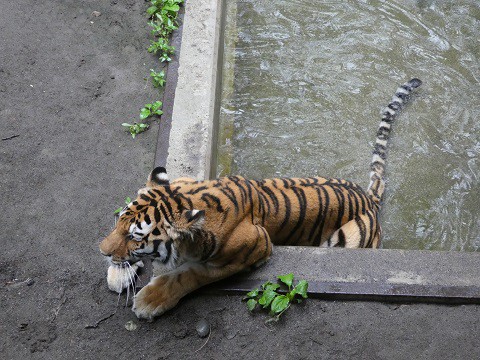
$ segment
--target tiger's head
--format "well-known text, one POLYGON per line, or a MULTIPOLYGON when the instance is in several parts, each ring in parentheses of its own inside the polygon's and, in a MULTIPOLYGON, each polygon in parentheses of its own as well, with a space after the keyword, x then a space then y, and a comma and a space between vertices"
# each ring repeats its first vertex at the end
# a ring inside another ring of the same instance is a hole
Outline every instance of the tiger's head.
POLYGON ((205 214, 203 210, 197 210, 189 208, 173 197, 169 185, 169 181, 164 167, 156 167, 147 179, 146 187, 139 190, 137 198, 126 206, 120 213, 115 228, 100 244, 100 251, 109 260, 110 266, 109 273, 116 274, 115 279, 108 279, 109 286, 112 290, 120 292, 130 283, 121 278, 130 274, 123 274, 123 269, 127 272, 144 257, 156 258, 170 269, 175 268, 185 261, 185 248, 192 242, 195 231, 201 228, 204 222, 205 214))

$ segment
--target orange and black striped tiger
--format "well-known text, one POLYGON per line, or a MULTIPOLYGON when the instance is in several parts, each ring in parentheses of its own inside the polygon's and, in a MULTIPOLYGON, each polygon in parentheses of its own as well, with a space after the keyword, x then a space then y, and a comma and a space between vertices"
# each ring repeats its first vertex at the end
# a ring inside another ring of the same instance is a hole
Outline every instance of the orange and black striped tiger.
MULTIPOLYGON (((144 257, 154 257, 169 270, 161 276, 154 277, 134 298, 133 310, 139 318, 152 318, 174 307, 183 296, 202 286, 263 263, 267 261, 272 251, 272 245, 302 245, 356 248, 363 247, 376 248, 380 245, 381 232, 379 213, 384 187, 384 172, 387 142, 393 120, 411 92, 421 84, 421 80, 413 79, 397 89, 396 94, 384 111, 378 132, 371 165, 370 184, 366 191, 350 181, 317 177, 249 180, 239 176, 224 177, 214 180, 197 181, 183 178, 169 183, 164 167, 158 167, 150 174, 145 188, 138 190, 138 197, 122 211, 115 229, 100 244, 101 253, 109 258, 111 273, 127 271, 144 257)), ((113 275, 109 280, 110 287, 121 293, 129 282, 113 275)))

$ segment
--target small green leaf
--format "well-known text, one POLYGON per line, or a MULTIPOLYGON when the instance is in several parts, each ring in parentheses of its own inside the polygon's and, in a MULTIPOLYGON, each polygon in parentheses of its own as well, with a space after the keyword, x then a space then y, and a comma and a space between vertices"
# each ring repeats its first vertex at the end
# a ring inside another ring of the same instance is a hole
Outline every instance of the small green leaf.
POLYGON ((164 54, 158 59, 162 62, 170 62, 171 60, 171 59, 168 55, 164 54))
POLYGON ((141 118, 143 120, 147 118, 151 115, 151 111, 147 108, 145 107, 141 109, 140 114, 140 120, 141 118))
POLYGON ((308 297, 307 293, 308 289, 308 282, 305 280, 301 280, 295 287, 292 292, 301 296, 304 298, 306 298, 308 297))
POLYGON ((126 123, 122 123, 122 126, 129 127, 133 125, 126 123))
POLYGON ((295 290, 293 290, 291 291, 286 294, 285 294, 291 302, 295 297, 295 294, 297 294, 293 291, 295 290))
POLYGON ((162 108, 163 104, 161 101, 156 101, 156 102, 152 104, 152 111, 156 113, 162 108))
POLYGON ((131 198, 127 196, 125 199, 125 204, 127 205, 131 202, 131 198))
POLYGON ((278 279, 285 284, 290 288, 291 288, 293 281, 294 276, 293 273, 289 273, 291 274, 283 275, 278 276, 278 279))
POLYGON ((257 289, 255 289, 251 291, 246 294, 246 297, 249 298, 254 298, 258 296, 259 294, 259 290, 257 289))
POLYGON ((256 306, 257 302, 257 300, 253 299, 249 299, 247 302, 247 307, 249 311, 253 311, 256 306))
POLYGON ((123 208, 121 207, 117 208, 114 212, 114 214, 117 214, 121 212, 123 208))
POLYGON ((265 290, 262 295, 258 301, 259 304, 266 308, 269 306, 278 294, 275 291, 271 290, 265 290))
POLYGON ((147 13, 151 16, 158 10, 157 6, 152 6, 147 9, 147 13))
POLYGON ((268 281, 263 284, 261 286, 263 290, 266 290, 268 286, 269 287, 270 285, 274 285, 272 282, 268 281))
POLYGON ((280 313, 286 309, 289 305, 290 301, 287 296, 283 295, 279 295, 273 300, 271 304, 271 308, 272 312, 276 314, 280 313))
POLYGON ((264 288, 264 290, 270 290, 274 291, 278 289, 281 286, 278 284, 268 283, 264 288))
POLYGON ((166 7, 165 5, 163 9, 170 11, 177 12, 179 11, 179 6, 177 5, 167 5, 166 7))

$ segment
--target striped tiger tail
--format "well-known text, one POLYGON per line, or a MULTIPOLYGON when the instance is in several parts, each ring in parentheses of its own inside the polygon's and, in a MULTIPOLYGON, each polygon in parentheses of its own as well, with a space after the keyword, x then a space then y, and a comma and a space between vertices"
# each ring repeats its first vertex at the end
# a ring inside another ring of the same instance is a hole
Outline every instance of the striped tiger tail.
POLYGON ((367 189, 367 194, 371 196, 372 200, 379 204, 381 201, 383 196, 385 185, 384 173, 385 169, 385 164, 387 152, 387 145, 391 130, 391 126, 399 112, 408 99, 413 90, 417 88, 422 84, 421 80, 415 78, 397 88, 394 96, 382 113, 382 118, 377 133, 371 166, 370 179, 370 183, 367 189))

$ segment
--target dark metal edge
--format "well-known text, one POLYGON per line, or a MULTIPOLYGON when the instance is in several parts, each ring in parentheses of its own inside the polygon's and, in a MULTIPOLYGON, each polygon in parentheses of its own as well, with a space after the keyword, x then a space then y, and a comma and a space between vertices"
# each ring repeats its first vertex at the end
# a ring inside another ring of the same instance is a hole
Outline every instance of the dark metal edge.
MULTIPOLYGON (((330 300, 380 301, 383 302, 415 302, 449 304, 480 304, 480 287, 476 286, 451 286, 419 284, 399 284, 351 282, 327 282, 309 281, 309 286, 308 291, 309 297, 330 300)), ((239 279, 234 277, 210 285, 203 290, 204 292, 218 294, 244 295, 249 291, 259 287, 268 279, 239 279)))

